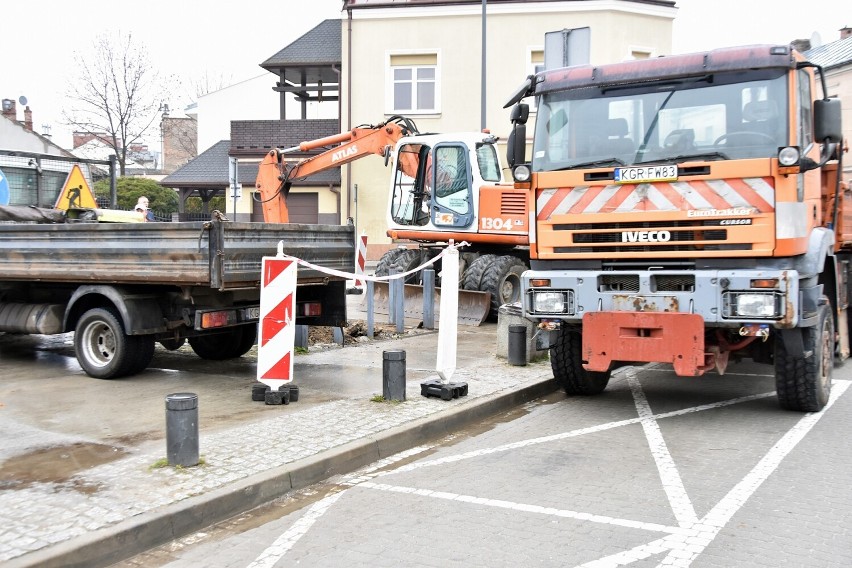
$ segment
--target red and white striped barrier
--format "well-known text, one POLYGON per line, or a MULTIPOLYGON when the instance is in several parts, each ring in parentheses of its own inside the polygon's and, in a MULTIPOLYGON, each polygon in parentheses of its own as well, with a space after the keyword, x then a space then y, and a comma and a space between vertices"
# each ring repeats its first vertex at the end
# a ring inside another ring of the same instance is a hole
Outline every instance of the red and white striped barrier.
POLYGON ((365 284, 363 277, 365 272, 367 245, 367 235, 363 232, 361 236, 356 238, 356 251, 357 253, 356 258, 355 273, 358 277, 355 281, 355 286, 361 287, 365 284))
POLYGON ((293 366, 295 335, 295 320, 297 269, 297 262, 293 259, 284 258, 264 257, 262 261, 262 272, 259 324, 257 380, 267 385, 274 391, 293 380, 293 366))
MULTIPOLYGON (((416 268, 403 273, 384 277, 376 277, 363 274, 363 263, 361 274, 351 274, 315 265, 301 259, 283 254, 283 241, 278 244, 278 257, 263 257, 260 302, 257 375, 258 381, 277 391, 280 387, 293 381, 293 362, 295 346, 295 323, 297 264, 328 274, 348 279, 360 278, 364 280, 381 281, 404 277, 431 265, 443 257, 445 275, 442 289, 438 349, 436 369, 442 381, 447 383, 456 370, 456 359, 459 247, 468 243, 451 244, 438 255, 416 268)), ((366 251, 366 235, 362 235, 364 246, 366 251)))

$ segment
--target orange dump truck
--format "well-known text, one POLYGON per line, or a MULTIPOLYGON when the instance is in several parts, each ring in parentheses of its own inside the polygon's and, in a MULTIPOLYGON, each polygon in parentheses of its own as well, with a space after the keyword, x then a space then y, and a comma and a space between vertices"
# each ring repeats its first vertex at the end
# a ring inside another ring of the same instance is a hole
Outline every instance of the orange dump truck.
POLYGON ((852 202, 841 176, 843 152, 839 100, 827 98, 823 70, 787 46, 758 45, 597 66, 588 65, 549 70, 530 77, 505 106, 513 106, 509 156, 516 188, 526 188, 531 219, 530 245, 531 269, 522 276, 523 314, 540 325, 540 346, 550 346, 553 375, 569 394, 596 394, 605 389, 612 369, 624 364, 659 362, 671 364, 678 376, 697 376, 712 370, 724 373, 730 357, 774 364, 778 399, 784 409, 818 412, 829 400, 833 360, 849 356, 848 302, 852 245, 852 202), (536 96, 537 110, 531 160, 525 157, 526 96, 536 96))

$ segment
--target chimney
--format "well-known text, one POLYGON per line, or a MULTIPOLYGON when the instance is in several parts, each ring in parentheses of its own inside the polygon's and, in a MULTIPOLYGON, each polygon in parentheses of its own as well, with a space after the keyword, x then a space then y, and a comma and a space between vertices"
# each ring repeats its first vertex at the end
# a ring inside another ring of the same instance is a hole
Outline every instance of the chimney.
POLYGON ((24 129, 32 132, 33 130, 32 112, 29 106, 26 106, 24 112, 24 129))
POLYGON ((852 36, 852 27, 846 26, 840 29, 840 40, 845 39, 851 36, 852 36))
POLYGON ((16 102, 12 99, 2 99, 2 115, 7 118, 13 121, 17 121, 16 106, 16 102))

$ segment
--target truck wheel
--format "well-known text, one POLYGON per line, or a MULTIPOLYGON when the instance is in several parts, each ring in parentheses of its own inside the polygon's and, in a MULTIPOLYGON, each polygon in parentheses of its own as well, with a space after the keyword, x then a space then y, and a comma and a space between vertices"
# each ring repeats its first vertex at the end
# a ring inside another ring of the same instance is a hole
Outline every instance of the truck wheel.
POLYGON ((465 290, 480 291, 482 279, 483 275, 492 262, 497 259, 497 255, 493 254, 486 254, 478 257, 471 262, 464 275, 462 282, 462 288, 465 290))
POLYGON ((481 290, 491 292, 491 304, 490 317, 497 318, 499 308, 504 304, 518 302, 521 297, 521 274, 528 268, 522 260, 514 256, 507 255, 499 257, 490 264, 482 276, 481 290))
POLYGON ((831 307, 827 298, 823 297, 818 308, 818 322, 815 327, 802 329, 805 355, 798 358, 787 353, 782 337, 776 334, 775 349, 775 365, 777 398, 781 407, 790 410, 806 412, 814 412, 822 410, 829 400, 833 365, 834 341, 834 325, 831 307))
POLYGON ((593 372, 585 370, 582 365, 582 336, 580 332, 563 328, 559 332, 556 344, 551 348, 550 357, 553 373, 557 383, 563 388, 568 395, 595 395, 600 393, 606 388, 612 371, 600 372, 593 372))
MULTIPOLYGON (((74 339, 75 352, 79 363, 85 372, 91 377, 103 379, 117 378, 132 373, 141 363, 136 351, 140 344, 137 337, 127 336, 116 312, 108 308, 94 308, 84 313, 77 323, 74 339)), ((153 356, 153 340, 148 336, 151 350, 153 356)))
POLYGON ((128 364, 126 375, 134 375, 146 369, 152 360, 155 350, 155 342, 152 336, 127 336, 128 343, 132 356, 133 362, 128 364))
POLYGON ((256 326, 244 326, 235 327, 220 333, 190 337, 188 341, 194 352, 200 357, 207 360, 224 360, 236 358, 241 356, 251 349, 256 337, 256 326))
MULTIPOLYGON (((419 249, 395 249, 395 250, 385 254, 377 265, 376 276, 389 276, 391 267, 396 264, 401 272, 407 272, 419 266, 421 262, 421 254, 419 249), (389 255, 391 252, 397 252, 397 254, 389 255)), ((418 284, 421 280, 421 276, 419 271, 409 275, 404 278, 404 283, 409 284, 418 284)))

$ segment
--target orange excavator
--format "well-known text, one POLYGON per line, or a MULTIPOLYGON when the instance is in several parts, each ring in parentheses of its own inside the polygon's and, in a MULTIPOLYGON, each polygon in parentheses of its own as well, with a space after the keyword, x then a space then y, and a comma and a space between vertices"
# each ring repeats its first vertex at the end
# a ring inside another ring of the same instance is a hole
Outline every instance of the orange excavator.
MULTIPOLYGON (((496 138, 487 133, 467 132, 444 134, 420 134, 414 122, 405 117, 395 116, 380 124, 360 126, 343 133, 302 143, 292 148, 271 150, 260 165, 256 184, 263 207, 264 221, 274 223, 288 223, 287 198, 292 182, 370 155, 382 156, 392 168, 386 219, 388 236, 395 240, 419 244, 391 249, 378 262, 376 276, 389 275, 392 265, 407 273, 438 253, 451 240, 470 243, 462 250, 460 282, 464 290, 490 292, 491 298, 487 311, 494 319, 501 304, 519 301, 520 275, 528 266, 528 211, 525 192, 504 181, 496 147, 496 138), (327 147, 324 152, 301 160, 288 162, 286 155, 327 147)), ((414 274, 406 279, 406 284, 417 284, 421 276, 414 274)))
MULTIPOLYGON (((323 171, 349 163, 369 155, 383 156, 387 163, 396 142, 404 136, 417 133, 416 127, 411 120, 400 116, 395 116, 378 126, 359 126, 350 131, 302 143, 295 147, 271 150, 260 164, 256 184, 262 201, 264 221, 271 223, 289 223, 289 218, 286 199, 293 180, 305 178, 323 171), (284 158, 288 154, 309 151, 338 144, 327 151, 294 163, 287 163, 284 158)), ((416 156, 407 155, 401 157, 404 170, 408 172, 416 172, 418 165, 416 156)))

